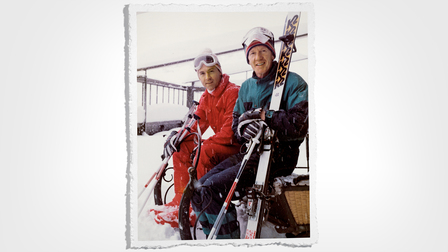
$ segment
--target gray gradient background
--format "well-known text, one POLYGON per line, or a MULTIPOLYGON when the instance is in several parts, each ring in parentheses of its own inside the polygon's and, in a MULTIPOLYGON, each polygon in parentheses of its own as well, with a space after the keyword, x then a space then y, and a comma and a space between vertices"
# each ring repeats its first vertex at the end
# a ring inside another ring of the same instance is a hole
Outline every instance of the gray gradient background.
MULTIPOLYGON (((447 183, 446 156, 447 128, 446 111, 448 39, 446 35, 446 5, 441 1, 317 1, 313 1, 315 16, 315 92, 317 145, 316 196, 319 238, 317 244, 310 248, 299 248, 304 251, 447 251, 447 208, 446 199, 447 183)), ((0 55, 1 68, 0 105, 2 120, 0 131, 1 202, 0 220, 1 226, 0 251, 126 251, 126 177, 127 157, 126 146, 124 48, 125 43, 123 9, 126 4, 143 4, 151 1, 12 1, 2 4, 0 55)), ((195 247, 194 251, 209 251, 211 247, 195 247)), ((245 249, 223 246, 215 249, 245 249)), ((261 249, 281 249, 273 245, 261 249)), ((187 248, 179 247, 170 250, 181 251, 187 248)), ((189 1, 193 3, 204 3, 208 1, 189 1)), ((229 0, 225 4, 241 2, 229 0)), ((251 247, 252 252, 262 248, 251 247)))

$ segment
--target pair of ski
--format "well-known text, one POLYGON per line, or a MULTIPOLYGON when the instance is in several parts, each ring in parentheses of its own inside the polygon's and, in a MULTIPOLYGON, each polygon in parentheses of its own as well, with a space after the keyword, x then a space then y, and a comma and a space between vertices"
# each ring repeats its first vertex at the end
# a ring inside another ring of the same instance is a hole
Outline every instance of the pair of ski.
MULTIPOLYGON (((259 161, 255 183, 248 198, 248 218, 245 239, 251 239, 260 238, 261 228, 265 213, 267 209, 266 200, 263 196, 268 194, 268 176, 270 168, 270 163, 272 155, 272 146, 271 142, 275 137, 275 131, 266 127, 266 123, 262 122, 259 130, 257 136, 250 140, 247 145, 248 150, 243 159, 241 166, 211 231, 208 237, 209 240, 216 239, 218 233, 220 229, 221 224, 226 213, 241 175, 249 158, 257 146, 262 148, 257 148, 261 153, 259 161), (267 139, 263 141, 262 137, 267 139)), ((270 104, 269 110, 279 110, 287 77, 292 55, 296 48, 294 43, 298 28, 300 16, 300 12, 296 13, 288 13, 285 23, 283 34, 280 38, 282 45, 279 57, 279 61, 270 104)), ((179 223, 181 238, 183 240, 191 240, 191 234, 189 229, 188 214, 190 199, 193 194, 195 181, 197 181, 194 170, 190 174, 190 181, 184 191, 180 206, 179 215, 179 223)))

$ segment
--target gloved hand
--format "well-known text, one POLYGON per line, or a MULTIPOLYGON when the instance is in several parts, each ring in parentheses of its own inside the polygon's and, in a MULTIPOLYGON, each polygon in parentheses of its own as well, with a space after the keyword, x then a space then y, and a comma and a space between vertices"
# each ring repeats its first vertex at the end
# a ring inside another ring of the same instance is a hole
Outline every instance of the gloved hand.
POLYGON ((259 119, 261 118, 261 115, 262 109, 260 108, 256 109, 252 109, 245 112, 238 118, 238 124, 240 124, 244 121, 246 120, 259 119))
POLYGON ((254 137, 257 133, 260 125, 258 121, 261 120, 261 114, 262 110, 263 109, 260 108, 256 109, 252 109, 245 112, 238 118, 238 125, 237 129, 238 139, 245 138, 243 139, 249 140, 254 137))
POLYGON ((259 124, 258 120, 254 120, 248 124, 245 128, 243 132, 242 137, 246 139, 248 141, 256 136, 258 132, 260 127, 260 122, 259 124))

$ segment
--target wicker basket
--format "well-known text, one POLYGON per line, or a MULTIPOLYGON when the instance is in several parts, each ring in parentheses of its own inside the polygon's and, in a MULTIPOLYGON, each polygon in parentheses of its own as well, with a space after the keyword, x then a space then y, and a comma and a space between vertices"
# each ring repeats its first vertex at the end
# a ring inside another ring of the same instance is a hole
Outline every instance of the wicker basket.
POLYGON ((290 190, 285 190, 284 193, 292 213, 297 224, 300 225, 310 224, 310 214, 309 191, 309 186, 299 186, 297 187, 291 187, 290 190))

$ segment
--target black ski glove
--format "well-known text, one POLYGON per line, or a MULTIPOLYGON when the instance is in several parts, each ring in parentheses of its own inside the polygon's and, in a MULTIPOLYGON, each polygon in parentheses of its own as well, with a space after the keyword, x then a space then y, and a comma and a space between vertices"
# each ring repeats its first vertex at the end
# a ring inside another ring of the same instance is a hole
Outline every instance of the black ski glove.
POLYGON ((238 118, 238 125, 242 123, 243 121, 248 120, 257 119, 261 119, 261 113, 262 109, 260 108, 256 109, 252 109, 245 112, 238 118))
POLYGON ((237 133, 239 139, 243 138, 247 141, 255 137, 259 129, 260 125, 258 121, 262 119, 260 117, 262 109, 258 108, 259 109, 252 109, 245 112, 241 115, 239 116, 238 121, 237 133))
POLYGON ((248 141, 256 136, 258 132, 260 127, 260 122, 259 124, 258 120, 254 120, 245 127, 242 137, 246 139, 248 141))
POLYGON ((257 135, 258 131, 259 131, 260 125, 259 119, 249 119, 251 120, 246 120, 241 122, 238 126, 238 130, 237 130, 239 139, 240 138, 244 138, 247 142, 248 141, 257 135))

